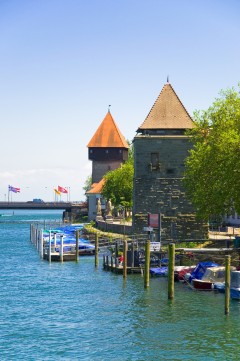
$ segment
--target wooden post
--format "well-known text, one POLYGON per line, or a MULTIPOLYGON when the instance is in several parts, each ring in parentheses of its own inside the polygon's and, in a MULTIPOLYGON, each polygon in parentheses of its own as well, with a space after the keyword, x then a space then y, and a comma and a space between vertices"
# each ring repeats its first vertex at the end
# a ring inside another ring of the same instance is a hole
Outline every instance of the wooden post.
POLYGON ((60 238, 60 252, 59 256, 60 258, 60 262, 63 262, 63 235, 61 235, 60 238))
POLYGON ((98 252, 99 246, 98 233, 96 233, 95 238, 95 267, 98 267, 99 263, 99 257, 98 252))
POLYGON ((39 253, 41 258, 43 258, 43 230, 40 230, 39 239, 40 237, 39 242, 40 242, 39 245, 39 253))
POLYGON ((144 288, 150 287, 149 286, 150 270, 150 239, 146 241, 145 248, 145 263, 144 280, 144 288))
POLYGON ((119 264, 118 263, 118 244, 116 240, 115 243, 115 273, 119 264))
POLYGON ((174 297, 174 274, 175 256, 175 245, 174 243, 170 243, 168 248, 169 250, 169 256, 168 273, 168 299, 173 299, 174 297))
POLYGON ((132 260, 132 267, 134 268, 135 267, 135 263, 134 250, 134 243, 132 240, 131 246, 132 260))
POLYGON ((79 230, 76 230, 76 242, 75 257, 75 261, 78 262, 79 260, 79 230))
POLYGON ((49 230, 49 255, 48 256, 50 264, 51 262, 51 230, 49 230))
POLYGON ((35 231, 35 245, 37 249, 38 252, 38 237, 37 239, 38 235, 38 228, 36 228, 35 231))
POLYGON ((35 228, 35 244, 37 251, 38 249, 37 238, 38 232, 37 228, 35 228))
POLYGON ((32 243, 32 229, 33 225, 31 223, 30 225, 30 240, 32 243))
POLYGON ((128 245, 126 240, 124 240, 123 243, 123 278, 126 278, 127 276, 127 253, 128 245))
POLYGON ((225 315, 228 315, 229 313, 230 294, 230 259, 231 259, 230 255, 227 255, 225 259, 225 315))
POLYGON ((57 235, 55 231, 54 236, 54 249, 56 249, 56 241, 57 235))

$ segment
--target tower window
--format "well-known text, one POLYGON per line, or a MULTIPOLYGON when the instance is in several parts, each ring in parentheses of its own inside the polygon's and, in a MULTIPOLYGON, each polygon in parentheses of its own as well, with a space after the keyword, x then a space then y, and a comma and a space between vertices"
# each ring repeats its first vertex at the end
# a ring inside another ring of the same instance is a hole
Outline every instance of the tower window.
POLYGON ((150 161, 149 166, 151 171, 154 170, 158 170, 160 169, 159 154, 160 153, 151 153, 151 163, 150 161))
POLYGON ((152 167, 156 169, 159 167, 159 153, 151 153, 151 159, 152 167))

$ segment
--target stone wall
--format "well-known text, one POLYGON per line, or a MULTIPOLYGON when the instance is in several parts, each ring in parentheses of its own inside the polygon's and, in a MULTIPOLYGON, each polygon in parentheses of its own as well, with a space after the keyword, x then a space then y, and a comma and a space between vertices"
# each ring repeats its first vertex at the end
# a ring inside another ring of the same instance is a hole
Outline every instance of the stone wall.
POLYGON ((207 239, 208 235, 208 226, 201 221, 197 220, 195 214, 193 207, 186 197, 183 181, 183 177, 185 164, 185 160, 188 154, 191 144, 186 136, 136 136, 134 140, 135 164, 133 207, 133 233, 141 233, 148 224, 148 213, 155 214, 161 213, 162 232, 161 233, 163 240, 207 239), (154 168, 151 163, 151 153, 159 154, 159 164, 154 168))
POLYGON ((92 183, 98 183, 103 177, 108 172, 116 169, 120 167, 123 162, 124 161, 120 160, 114 161, 115 160, 109 161, 94 161, 96 160, 92 161, 92 183))
POLYGON ((102 230, 103 231, 115 233, 122 234, 131 235, 133 234, 132 230, 132 226, 127 224, 126 225, 118 223, 106 222, 104 220, 102 221, 98 221, 98 229, 102 230))

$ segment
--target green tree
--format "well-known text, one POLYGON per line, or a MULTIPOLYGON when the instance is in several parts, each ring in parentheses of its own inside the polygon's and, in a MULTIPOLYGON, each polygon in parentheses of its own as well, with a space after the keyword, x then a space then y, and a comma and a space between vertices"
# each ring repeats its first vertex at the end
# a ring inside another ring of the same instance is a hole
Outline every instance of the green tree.
POLYGON ((85 181, 83 188, 83 189, 85 192, 85 193, 91 189, 92 181, 92 177, 90 174, 85 181))
POLYGON ((204 219, 208 219, 213 216, 217 216, 231 213, 233 209, 240 213, 240 113, 240 94, 233 88, 219 92, 220 97, 215 99, 212 106, 207 111, 198 111, 194 112, 195 128, 189 132, 193 146, 189 156, 186 160, 185 176, 184 181, 188 196, 195 207, 198 215, 204 219))
POLYGON ((105 182, 102 190, 102 194, 105 199, 111 199, 112 204, 115 206, 119 206, 121 205, 127 208, 132 208, 133 179, 134 170, 133 165, 133 158, 131 157, 127 162, 123 164, 117 169, 109 172, 104 176, 105 182))

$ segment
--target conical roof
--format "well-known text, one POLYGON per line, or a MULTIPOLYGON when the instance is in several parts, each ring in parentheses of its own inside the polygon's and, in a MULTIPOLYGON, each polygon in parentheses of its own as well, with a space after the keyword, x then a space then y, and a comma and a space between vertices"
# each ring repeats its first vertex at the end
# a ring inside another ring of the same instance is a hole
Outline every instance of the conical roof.
POLYGON ((103 177, 100 182, 96 183, 94 183, 91 185, 91 189, 90 190, 85 193, 87 194, 100 194, 102 190, 103 186, 105 182, 105 180, 103 177))
POLYGON ((194 123, 187 111, 178 97, 170 83, 166 83, 163 88, 150 111, 145 120, 139 128, 139 131, 143 130, 152 129, 190 129, 195 127, 194 123))
POLYGON ((92 147, 117 148, 129 148, 129 146, 125 139, 121 133, 112 116, 109 110, 108 112, 100 125, 94 135, 90 141, 87 146, 88 148, 92 147))

